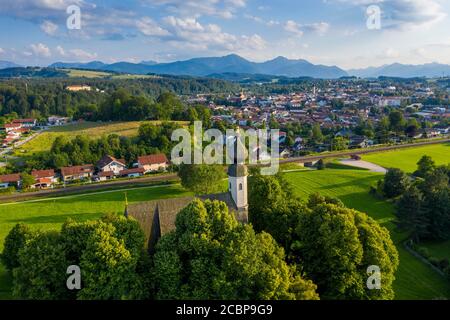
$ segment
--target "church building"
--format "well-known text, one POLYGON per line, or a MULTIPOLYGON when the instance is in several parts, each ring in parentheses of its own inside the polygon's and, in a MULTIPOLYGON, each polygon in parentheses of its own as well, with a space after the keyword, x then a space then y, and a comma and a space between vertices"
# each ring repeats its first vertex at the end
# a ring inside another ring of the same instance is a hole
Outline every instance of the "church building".
MULTIPOLYGON (((132 217, 138 221, 145 234, 146 248, 152 253, 158 240, 164 235, 174 230, 175 228, 176 215, 195 199, 195 197, 184 197, 185 198, 163 199, 127 205, 125 212, 126 216, 132 217)), ((235 138, 233 157, 233 162, 228 169, 228 192, 224 193, 198 196, 196 198, 201 200, 215 200, 224 202, 228 207, 230 213, 235 215, 236 219, 242 223, 248 223, 248 204, 247 181, 248 171, 245 162, 245 149, 241 143, 239 138, 235 138)))

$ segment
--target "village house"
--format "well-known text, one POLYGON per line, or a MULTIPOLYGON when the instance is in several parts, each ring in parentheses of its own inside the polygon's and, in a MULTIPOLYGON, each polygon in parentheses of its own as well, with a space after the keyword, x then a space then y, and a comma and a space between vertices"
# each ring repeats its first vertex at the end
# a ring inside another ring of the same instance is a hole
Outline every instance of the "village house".
POLYGON ((9 124, 5 124, 4 127, 5 132, 8 133, 12 131, 15 131, 21 128, 22 128, 22 124, 20 123, 11 123, 9 124))
POLYGON ((19 119, 13 120, 12 124, 20 124, 22 128, 32 128, 36 126, 37 122, 37 120, 35 119, 31 119, 32 118, 28 119, 19 119))
POLYGON ((47 125, 52 126, 59 126, 67 124, 70 120, 68 117, 64 117, 52 116, 47 118, 47 125))
POLYGON ((0 188, 5 189, 3 188, 13 187, 20 188, 21 184, 21 178, 20 174, 9 174, 5 175, 0 175, 0 188))
POLYGON ((100 181, 105 181, 110 180, 115 178, 115 176, 114 172, 110 171, 102 171, 97 174, 97 180, 100 181))
POLYGON ((139 168, 143 168, 145 173, 154 172, 158 171, 165 170, 167 169, 169 165, 169 161, 167 158, 165 154, 156 154, 154 155, 149 155, 138 157, 138 166, 139 168))
POLYGON ((93 89, 89 86, 85 85, 71 85, 66 87, 66 90, 74 92, 83 91, 90 91, 93 89))
POLYGON ((93 175, 94 171, 94 167, 91 163, 86 165, 67 167, 65 167, 61 168, 61 175, 64 182, 67 182, 79 180, 83 180, 90 179, 93 175))
POLYGON ((34 188, 43 189, 52 188, 57 181, 57 178, 53 169, 48 169, 50 170, 34 170, 30 173, 35 179, 35 183, 33 186, 34 188))
POLYGON ((104 155, 97 163, 97 169, 101 172, 113 172, 115 176, 119 176, 121 171, 126 169, 127 167, 124 159, 117 159, 111 156, 107 155, 104 155))
POLYGON ((144 168, 133 168, 129 169, 121 170, 120 175, 122 177, 134 178, 138 177, 143 176, 145 172, 144 168))

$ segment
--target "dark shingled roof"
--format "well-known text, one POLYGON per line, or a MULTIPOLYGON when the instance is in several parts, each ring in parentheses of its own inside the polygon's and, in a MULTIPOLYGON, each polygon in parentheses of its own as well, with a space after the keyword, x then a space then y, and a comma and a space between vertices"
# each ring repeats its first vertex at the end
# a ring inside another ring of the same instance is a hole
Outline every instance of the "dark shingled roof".
MULTIPOLYGON (((153 251, 156 244, 160 237, 175 230, 175 223, 177 214, 195 199, 192 197, 185 197, 183 198, 165 199, 139 203, 129 205, 126 211, 127 216, 135 218, 139 223, 143 230, 145 235, 145 242, 148 249, 151 253, 153 251)), ((238 220, 242 222, 247 222, 247 216, 246 212, 238 212, 237 208, 230 194, 228 193, 222 193, 220 194, 216 194, 200 196, 198 197, 202 200, 216 200, 225 202, 231 212, 233 212, 238 220)))

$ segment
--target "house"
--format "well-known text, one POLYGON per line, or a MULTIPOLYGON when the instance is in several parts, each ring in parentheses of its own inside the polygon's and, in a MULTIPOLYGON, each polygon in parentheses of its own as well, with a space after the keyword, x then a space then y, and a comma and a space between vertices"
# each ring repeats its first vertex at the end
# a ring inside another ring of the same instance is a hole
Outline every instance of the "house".
POLYGON ((97 163, 97 167, 100 173, 101 172, 113 172, 115 176, 118 176, 122 170, 124 170, 127 168, 125 162, 125 160, 121 159, 117 159, 111 156, 107 155, 104 155, 97 163))
POLYGON ((64 117, 53 116, 49 117, 48 116, 47 124, 50 126, 59 126, 67 124, 69 122, 69 118, 68 117, 64 117))
POLYGON ((32 128, 36 126, 38 120, 29 118, 30 119, 19 119, 13 120, 13 124, 22 124, 20 125, 24 128, 32 128))
MULTIPOLYGON (((194 200, 194 197, 186 197, 184 198, 168 199, 137 203, 133 204, 127 206, 124 213, 126 217, 132 217, 138 221, 145 235, 145 245, 149 252, 154 252, 155 245, 162 236, 169 233, 175 229, 175 223, 177 214, 194 200)), ((240 223, 248 223, 248 214, 247 181, 248 171, 245 164, 237 159, 234 159, 234 163, 228 167, 228 174, 229 190, 225 193, 200 196, 198 198, 203 201, 208 200, 214 201, 215 200, 224 202, 228 207, 230 214, 233 214, 240 223)), ((236 151, 235 154, 241 154, 236 151)))
POLYGON ((20 123, 11 123, 9 124, 5 124, 4 127, 4 131, 5 129, 6 133, 8 133, 12 131, 18 130, 18 129, 22 128, 22 124, 20 123))
POLYGON ((66 90, 74 92, 83 91, 91 91, 92 88, 90 86, 84 85, 71 85, 66 87, 66 90))
POLYGON ((143 176, 145 172, 144 168, 134 168, 130 169, 127 169, 123 170, 120 172, 120 176, 123 177, 133 178, 143 176))
POLYGON ((49 170, 34 170, 30 173, 35 179, 35 183, 33 187, 35 188, 44 189, 53 187, 54 183, 58 182, 55 173, 56 172, 52 169, 49 170))
POLYGON ((93 175, 94 171, 94 167, 91 163, 86 165, 67 167, 65 167, 61 168, 61 175, 64 182, 68 182, 78 180, 83 180, 90 179, 93 175))
POLYGON ((139 168, 143 168, 145 173, 154 172, 162 170, 166 170, 169 164, 169 160, 167 158, 165 154, 157 154, 153 155, 149 155, 138 157, 138 166, 139 168))
POLYGON ((0 175, 0 188, 14 187, 19 188, 21 184, 21 178, 20 174, 9 174, 5 175, 0 175))
POLYGON ((369 141, 366 137, 362 136, 353 136, 352 138, 351 136, 349 143, 349 147, 350 149, 355 148, 367 148, 369 145, 369 141))
POLYGON ((102 171, 98 173, 97 178, 100 181, 105 181, 109 180, 114 179, 116 175, 111 171, 102 171))

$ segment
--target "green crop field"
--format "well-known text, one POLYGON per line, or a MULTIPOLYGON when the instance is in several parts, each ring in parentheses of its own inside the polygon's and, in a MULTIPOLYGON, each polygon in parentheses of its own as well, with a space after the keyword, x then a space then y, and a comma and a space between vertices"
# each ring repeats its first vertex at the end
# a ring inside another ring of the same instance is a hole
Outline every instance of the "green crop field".
POLYGON ((112 76, 112 73, 100 71, 83 70, 73 69, 59 69, 62 71, 67 72, 68 76, 72 78, 103 78, 107 77, 112 76))
MULTIPOLYGON (((400 264, 394 284, 394 289, 396 293, 396 299, 431 299, 443 297, 450 298, 450 282, 439 275, 404 249, 402 243, 407 235, 397 232, 395 225, 394 209, 391 204, 373 197, 368 193, 369 187, 381 178, 381 174, 358 170, 334 170, 330 169, 322 171, 298 172, 286 173, 286 177, 294 186, 294 190, 301 196, 305 198, 310 194, 316 192, 331 196, 340 198, 347 206, 364 212, 375 219, 389 230, 399 252, 400 264)), ((445 250, 442 245, 438 245, 439 250, 445 250)))
POLYGON ((432 157, 438 165, 450 163, 450 143, 439 144, 420 147, 403 149, 370 154, 362 156, 363 160, 374 163, 386 168, 398 168, 411 173, 417 169, 417 163, 423 155, 427 155, 432 157))
MULTIPOLYGON (((104 135, 115 134, 122 136, 132 137, 137 135, 139 126, 145 122, 135 121, 129 122, 84 122, 57 127, 54 127, 40 134, 39 136, 25 144, 16 150, 14 155, 20 157, 25 157, 37 153, 50 150, 51 147, 57 136, 65 136, 72 138, 78 135, 86 135, 92 138, 99 138, 104 135)), ((147 121, 147 123, 160 124, 162 121, 147 121)), ((179 122, 182 126, 186 124, 186 122, 179 122)))

